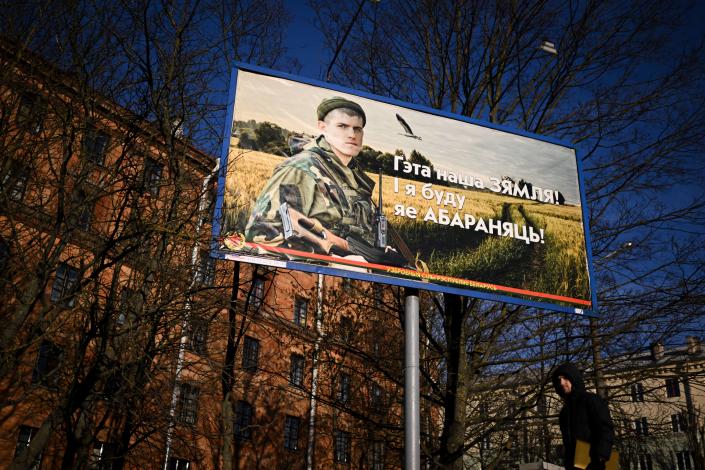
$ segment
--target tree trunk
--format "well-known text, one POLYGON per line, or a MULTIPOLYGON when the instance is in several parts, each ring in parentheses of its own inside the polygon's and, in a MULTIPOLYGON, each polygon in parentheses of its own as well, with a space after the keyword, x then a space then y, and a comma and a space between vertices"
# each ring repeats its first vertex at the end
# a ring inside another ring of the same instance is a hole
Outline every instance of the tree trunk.
POLYGON ((445 414, 439 452, 440 452, 439 461, 446 469, 463 470, 463 463, 466 417, 466 406, 468 393, 469 371, 466 348, 467 340, 464 324, 465 318, 462 297, 457 295, 445 294, 444 328, 447 340, 447 384, 444 399, 445 414))

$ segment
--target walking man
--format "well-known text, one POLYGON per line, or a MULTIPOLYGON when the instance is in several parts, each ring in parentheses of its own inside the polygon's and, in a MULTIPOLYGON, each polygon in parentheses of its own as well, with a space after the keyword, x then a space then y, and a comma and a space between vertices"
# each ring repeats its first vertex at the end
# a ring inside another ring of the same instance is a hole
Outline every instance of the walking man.
POLYGON ((574 364, 566 363, 557 367, 552 376, 552 382, 557 393, 565 401, 560 413, 559 420, 564 450, 564 465, 566 470, 572 470, 585 467, 575 467, 576 445, 578 440, 589 444, 590 465, 586 466, 588 470, 605 470, 605 463, 609 460, 614 440, 614 428, 607 403, 603 398, 591 392, 586 391, 582 374, 574 364))

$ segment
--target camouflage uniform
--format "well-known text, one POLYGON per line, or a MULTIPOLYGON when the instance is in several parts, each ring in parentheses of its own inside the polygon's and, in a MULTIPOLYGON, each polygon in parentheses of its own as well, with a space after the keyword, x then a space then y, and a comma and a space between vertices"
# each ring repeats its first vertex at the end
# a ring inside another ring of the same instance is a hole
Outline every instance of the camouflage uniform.
MULTIPOLYGON (((354 158, 347 167, 341 163, 324 137, 320 136, 300 153, 288 159, 276 167, 272 176, 263 189, 255 203, 245 230, 246 240, 271 245, 281 245, 284 241, 281 218, 278 210, 281 204, 285 202, 305 216, 319 220, 323 227, 344 238, 350 235, 363 240, 371 246, 374 246, 374 211, 371 196, 375 183, 362 170, 356 167, 354 158)), ((312 247, 299 239, 297 248, 305 248, 310 251, 312 247)))

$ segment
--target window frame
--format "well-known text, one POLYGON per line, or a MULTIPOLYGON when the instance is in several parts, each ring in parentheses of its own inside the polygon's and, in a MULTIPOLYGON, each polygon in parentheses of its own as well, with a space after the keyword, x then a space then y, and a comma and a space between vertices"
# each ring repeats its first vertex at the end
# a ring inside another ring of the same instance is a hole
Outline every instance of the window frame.
POLYGON ((292 353, 290 356, 290 368, 289 385, 299 388, 304 388, 305 363, 305 359, 303 355, 296 353, 292 353))
POLYGON ((642 453, 637 456, 636 465, 636 470, 653 470, 653 464, 652 459, 650 454, 646 453, 642 453))
POLYGON ((15 202, 20 202, 25 199, 31 174, 30 168, 25 164, 15 159, 9 159, 7 169, 2 179, 2 189, 6 194, 8 199, 15 202))
POLYGON ((686 416, 684 413, 671 414, 672 431, 675 433, 685 433, 688 426, 686 416))
POLYGON ((296 296, 294 301, 293 316, 292 320, 295 325, 302 328, 306 328, 307 326, 309 300, 302 297, 296 296))
POLYGON ((262 306, 264 302, 265 290, 265 279, 260 276, 256 276, 252 278, 252 283, 250 291, 248 294, 249 305, 250 309, 255 311, 259 310, 262 306))
POLYGON ((285 418, 283 440, 284 438, 284 448, 292 453, 300 450, 299 440, 302 420, 299 416, 286 415, 285 418))
POLYGON ((631 385, 631 402, 644 402, 644 388, 642 382, 638 382, 631 385))
POLYGON ((236 404, 234 416, 234 424, 233 431, 235 439, 239 441, 248 440, 248 441, 252 439, 252 424, 254 420, 255 411, 253 405, 245 400, 239 400, 236 404))
POLYGON ((142 180, 142 192, 157 196, 159 193, 164 170, 164 165, 156 159, 149 156, 144 157, 144 166, 142 180))
POLYGON ((370 470, 384 470, 385 466, 385 442, 381 440, 376 440, 371 443, 370 460, 370 470))
POLYGON ((646 417, 642 417, 634 419, 634 429, 636 435, 644 437, 649 436, 649 432, 648 421, 646 417))
POLYGON ((243 341, 242 364, 242 369, 247 372, 254 373, 259 369, 260 340, 251 336, 245 335, 243 341))
POLYGON ((167 466, 167 470, 190 470, 191 466, 191 462, 189 460, 177 457, 170 456, 167 466))
POLYGON ((57 388, 59 377, 58 373, 61 367, 63 361, 64 351, 59 345, 47 340, 43 340, 40 345, 32 372, 31 383, 53 389, 57 388))
POLYGON ((50 299, 52 303, 71 308, 75 306, 75 292, 80 281, 80 274, 78 269, 66 263, 60 263, 56 270, 55 275, 50 294, 50 299))
POLYGON ((89 470, 111 470, 116 460, 116 448, 115 444, 102 442, 103 441, 96 441, 89 456, 88 467, 89 470), (96 453, 96 448, 99 451, 96 453))
POLYGON ((186 349, 201 356, 205 356, 207 352, 208 333, 209 327, 207 320, 203 318, 195 316, 191 316, 187 322, 187 334, 186 349))
POLYGON ((194 382, 181 382, 178 388, 177 419, 181 424, 190 425, 196 425, 198 418, 198 413, 200 393, 200 388, 194 382))
MULTIPOLYGON (((17 438, 15 444, 14 457, 16 457, 30 445, 38 430, 38 428, 22 424, 19 426, 17 438)), ((30 470, 39 470, 43 455, 43 451, 35 460, 30 470)))
POLYGON ((38 93, 32 92, 24 92, 20 94, 15 121, 19 128, 30 133, 32 135, 39 135, 44 128, 44 122, 46 117, 48 106, 47 99, 38 93))
POLYGON ((344 372, 337 375, 335 382, 335 398, 338 403, 343 404, 347 404, 350 399, 350 383, 351 379, 350 374, 344 372))
POLYGON ((680 397, 680 381, 678 377, 670 377, 665 379, 665 383, 666 393, 667 398, 671 398, 680 397))
POLYGON ((333 450, 335 463, 344 464, 349 464, 351 460, 351 433, 340 429, 334 429, 333 450))
POLYGON ((682 450, 680 451, 675 451, 676 463, 675 461, 677 470, 693 470, 693 464, 691 454, 691 452, 687 450, 682 450))
POLYGON ((370 406, 372 410, 376 413, 382 413, 384 410, 384 391, 382 387, 376 381, 371 381, 369 385, 370 402, 370 406))
POLYGON ((89 124, 84 132, 81 147, 81 157, 84 162, 103 167, 104 166, 111 140, 110 134, 94 125, 89 124))
POLYGON ((67 218, 70 224, 83 231, 89 231, 92 227, 95 216, 95 209, 97 201, 95 199, 96 191, 82 186, 80 186, 73 189, 71 193, 71 204, 74 208, 67 218))
POLYGON ((341 342, 349 344, 353 340, 354 332, 354 327, 352 318, 346 315, 342 315, 339 322, 340 334, 341 342))

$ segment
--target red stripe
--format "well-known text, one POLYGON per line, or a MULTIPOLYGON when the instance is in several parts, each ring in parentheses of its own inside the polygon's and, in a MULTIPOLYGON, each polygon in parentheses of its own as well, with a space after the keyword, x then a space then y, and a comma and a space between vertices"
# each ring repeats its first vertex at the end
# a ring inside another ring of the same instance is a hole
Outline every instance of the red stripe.
POLYGON ((337 257, 272 246, 263 245, 250 242, 246 242, 245 245, 271 252, 287 254, 301 257, 366 268, 381 270, 393 274, 400 274, 425 280, 438 280, 465 286, 519 294, 533 297, 556 300, 590 307, 592 305, 591 301, 563 296, 492 284, 430 273, 426 273, 410 269, 393 267, 378 264, 363 262, 337 257))

